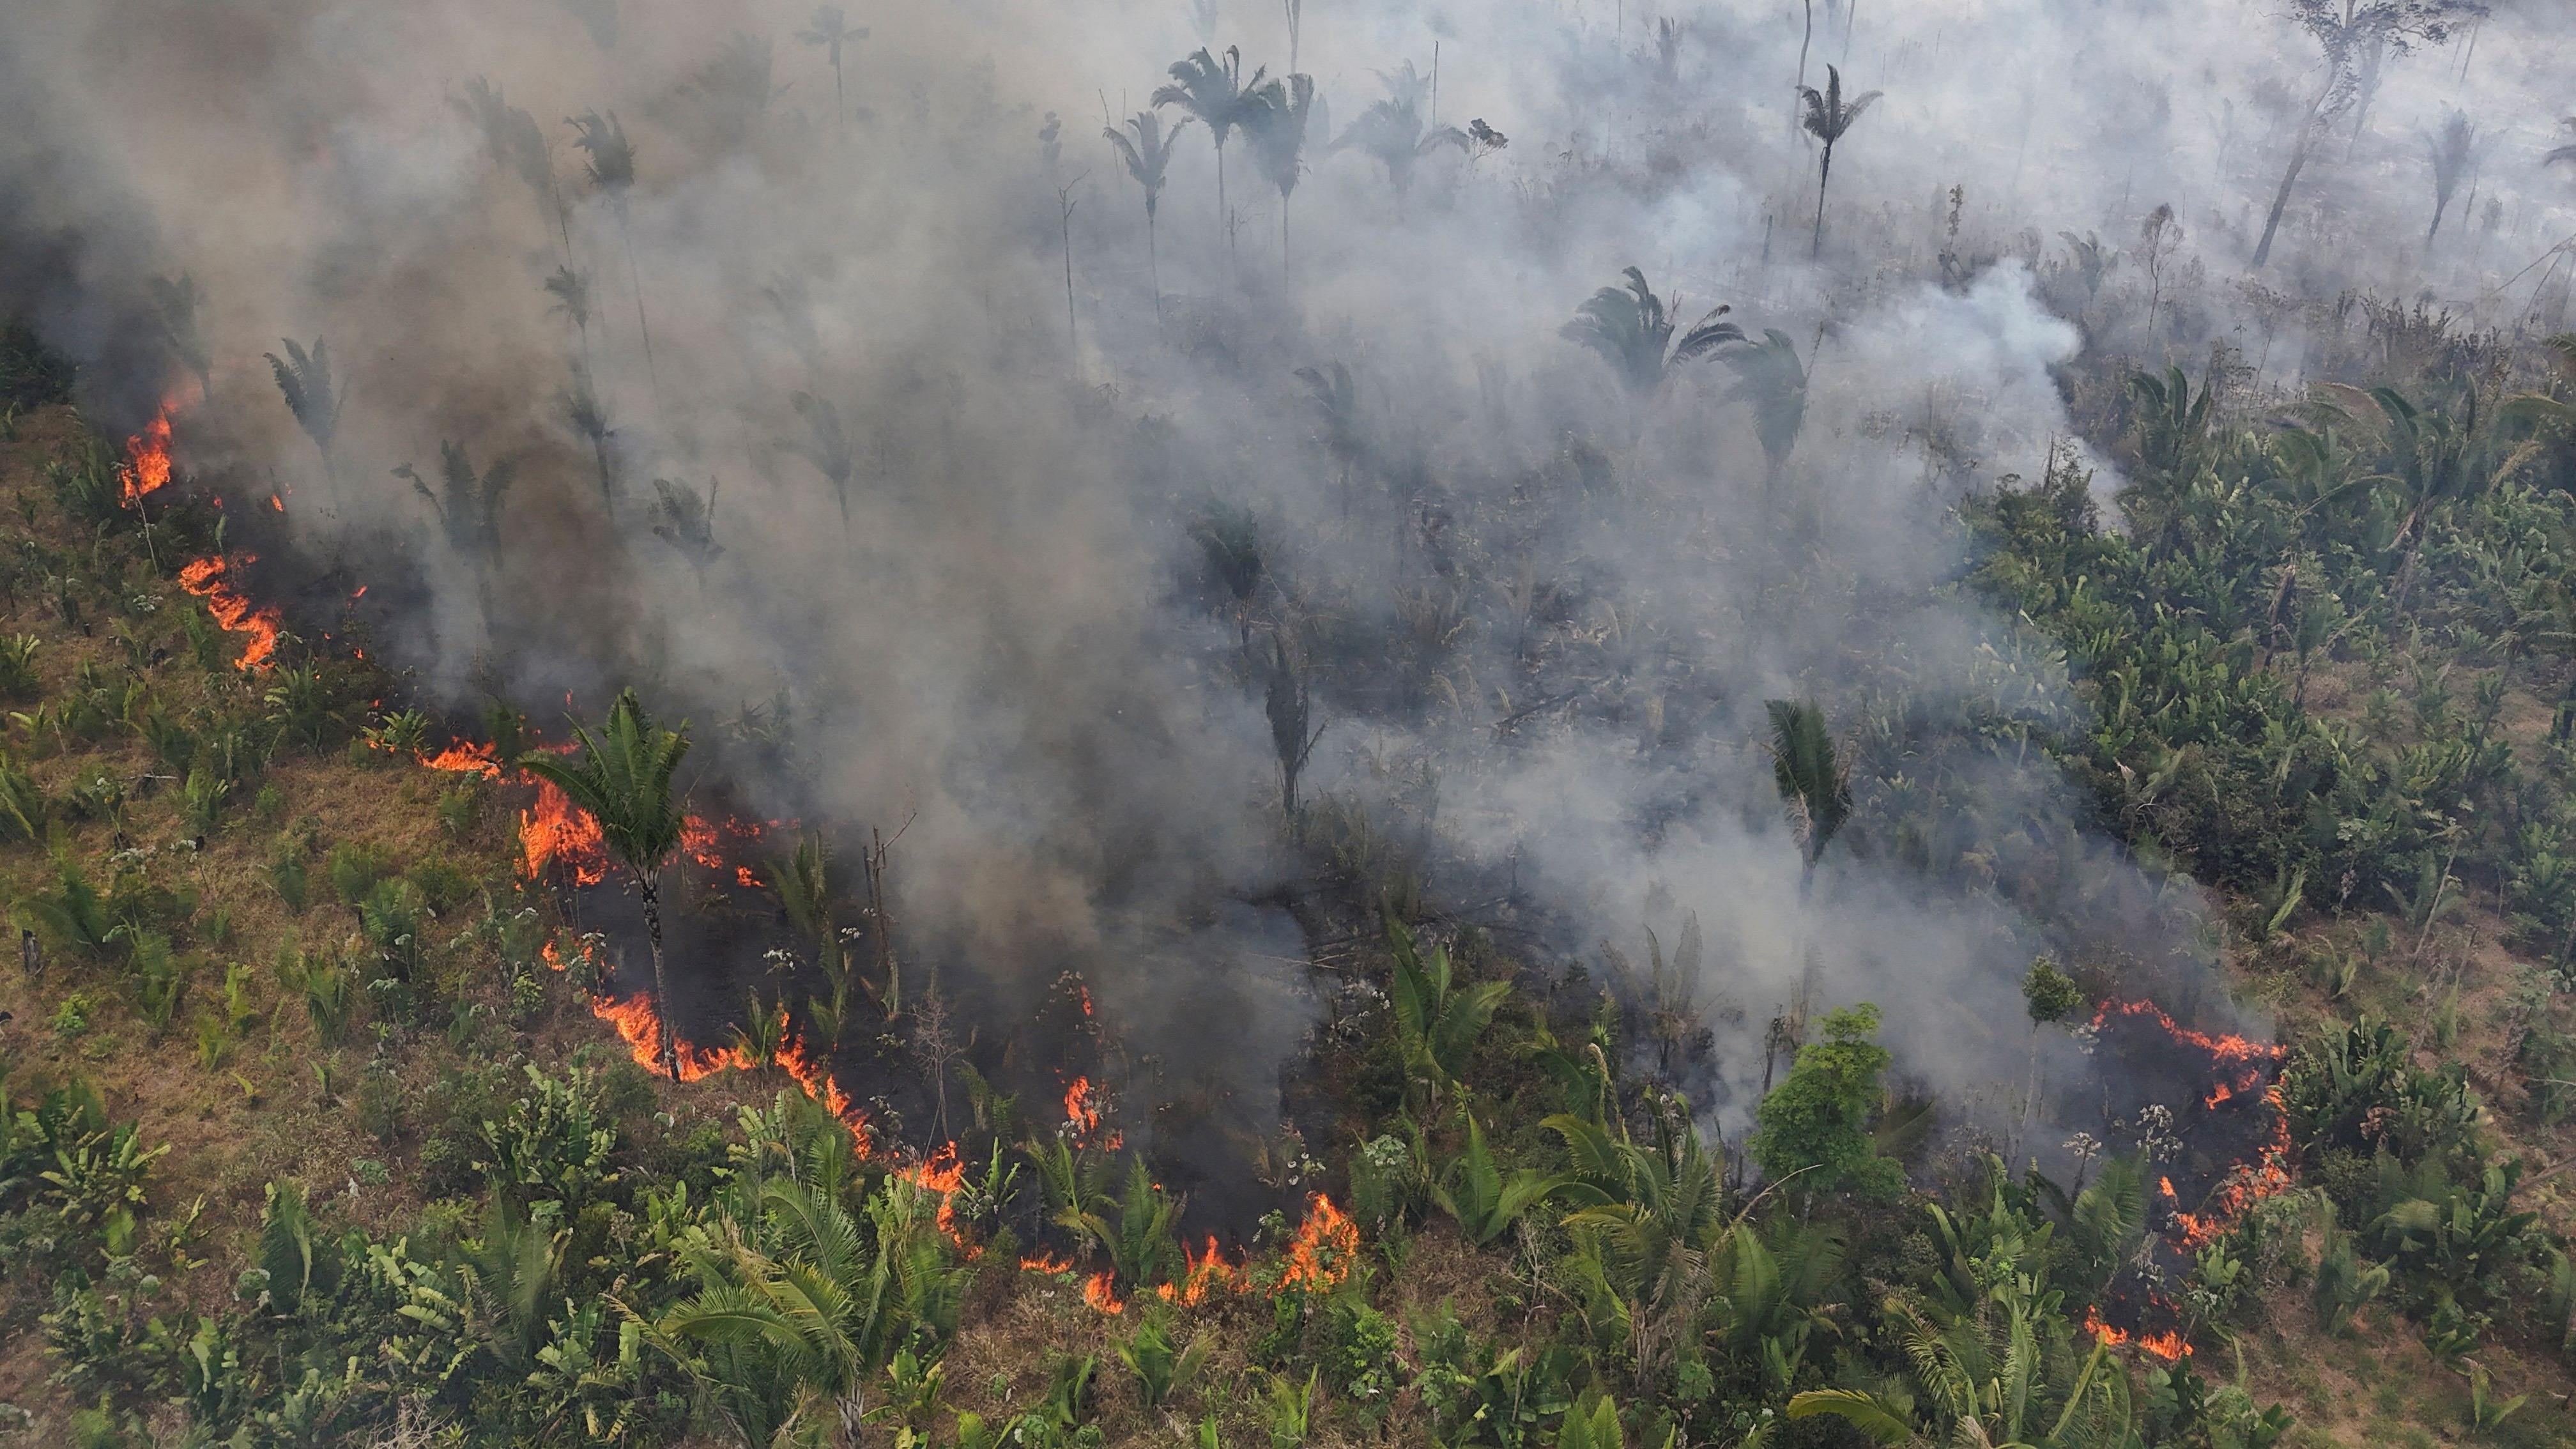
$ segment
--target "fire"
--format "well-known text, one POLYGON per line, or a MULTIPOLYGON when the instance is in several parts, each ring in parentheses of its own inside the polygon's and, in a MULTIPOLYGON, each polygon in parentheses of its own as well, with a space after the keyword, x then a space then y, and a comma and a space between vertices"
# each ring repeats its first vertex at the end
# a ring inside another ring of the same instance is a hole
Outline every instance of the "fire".
POLYGON ((459 741, 434 754, 421 756, 419 762, 428 768, 446 772, 479 774, 487 778, 499 777, 503 771, 490 746, 459 741))
POLYGON ((2084 1326, 2101 1342, 2116 1347, 2131 1345, 2170 1363, 2193 1353, 2191 1345, 2177 1329, 2152 1334, 2134 1335, 2130 1332, 2110 1327, 2101 1320, 2098 1308, 2087 1308, 2084 1326))
POLYGON ((2258 1067, 2280 1061, 2287 1049, 2275 1044, 2259 1042, 2236 1034, 2214 1035, 2183 1027, 2153 1002, 2141 1000, 2125 1002, 2106 1001, 2098 1008, 2091 1024, 2099 1030, 2115 1015, 2126 1017, 2147 1016, 2175 1039, 2200 1048, 2220 1062, 2234 1065, 2258 1067))
POLYGON ((1085 1301, 1094 1309, 1104 1314, 1114 1315, 1122 1313, 1126 1304, 1115 1295, 1113 1275, 1106 1270, 1091 1275, 1085 1280, 1083 1290, 1085 1301))
POLYGON ((1187 1268, 1179 1282, 1160 1285, 1156 1291, 1161 1299, 1188 1307, 1197 1307, 1213 1294, 1219 1292, 1240 1293, 1248 1286, 1243 1266, 1226 1261, 1215 1237, 1206 1237, 1204 1254, 1190 1252, 1184 1244, 1187 1268))
POLYGON ((1020 1258, 1019 1265, 1023 1271, 1047 1275, 1063 1274, 1073 1271, 1075 1264, 1069 1259, 1060 1258, 1042 1252, 1038 1254, 1020 1258))
POLYGON ((2236 1096, 2236 1089, 2222 1082, 2215 1085, 2203 1104, 2205 1109, 2213 1110, 2236 1096))
POLYGON ((1277 1286, 1282 1292, 1293 1288, 1311 1292, 1327 1292, 1350 1274, 1360 1248, 1357 1226, 1320 1192, 1311 1196, 1309 1210, 1292 1243, 1277 1286))
POLYGON ((273 493, 268 500, 269 504, 274 511, 281 514, 287 511, 281 495, 273 493))
POLYGON ((604 838, 596 818, 578 808, 552 783, 538 780, 533 808, 519 814, 525 873, 531 877, 541 877, 549 865, 563 863, 579 886, 595 886, 606 879, 607 861, 604 838))
POLYGON ((2291 1169, 2293 1142, 2278 1086, 2266 1089, 2265 1100, 2274 1113, 2273 1135, 2252 1163, 2240 1164, 2223 1180, 2198 1213, 2177 1213, 2175 1219, 2180 1247, 2195 1250, 2230 1230, 2254 1204, 2288 1190, 2293 1184, 2291 1169))
POLYGON ((1064 1107, 1067 1127, 1078 1137, 1089 1136, 1101 1125, 1102 1114, 1087 1076, 1076 1078, 1067 1089, 1064 1098, 1064 1107))
POLYGON ((167 485, 172 471, 170 448, 172 429, 171 414, 176 403, 172 400, 164 400, 142 433, 128 438, 126 445, 128 461, 119 467, 123 502, 129 506, 139 506, 143 498, 167 485))
POLYGON ((737 885, 747 889, 757 889, 764 884, 749 866, 737 866, 735 872, 737 885))
MULTIPOLYGON (((179 582, 186 592, 205 601, 208 611, 225 631, 246 635, 244 651, 236 666, 246 672, 265 668, 273 659, 280 631, 280 617, 277 610, 257 607, 229 586, 225 578, 229 566, 224 556, 216 555, 191 562, 180 569, 179 582)), ((244 563, 256 561, 254 555, 241 555, 244 563)))
POLYGON ((981 1251, 968 1244, 956 1222, 953 1198, 964 1184, 965 1168, 959 1160, 957 1145, 952 1141, 941 1146, 931 1157, 912 1167, 898 1170, 896 1175, 937 1196, 936 1225, 970 1259, 981 1251))
MULTIPOLYGON (((799 1038, 791 1036, 780 1046, 774 1062, 849 1129, 857 1158, 870 1158, 874 1149, 866 1118, 832 1076, 826 1064, 799 1038)), ((590 1005, 595 1015, 612 1026, 628 1046, 634 1062, 657 1074, 661 1068, 660 1039, 661 1021, 649 992, 621 999, 595 996, 590 1005)), ((695 1082, 725 1070, 749 1070, 758 1064, 739 1048, 710 1048, 675 1039, 674 1048, 680 1082, 695 1082)), ((913 1179, 934 1191, 951 1194, 962 1181, 963 1169, 955 1165, 953 1145, 948 1151, 949 1169, 944 1177, 920 1176, 913 1179)), ((558 970, 563 966, 552 941, 544 947, 545 959, 558 970)), ((939 1225, 953 1237, 950 1211, 943 1200, 939 1225)))

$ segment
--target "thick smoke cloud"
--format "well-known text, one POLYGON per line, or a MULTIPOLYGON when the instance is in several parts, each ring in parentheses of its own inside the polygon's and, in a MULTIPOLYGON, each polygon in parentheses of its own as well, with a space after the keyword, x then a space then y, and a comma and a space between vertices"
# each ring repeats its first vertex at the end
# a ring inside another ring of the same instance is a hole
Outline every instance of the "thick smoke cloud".
MULTIPOLYGON (((441 702, 597 700, 626 681, 698 724, 749 809, 895 833, 906 944, 1003 1030, 1078 971, 1172 1092, 1213 1081, 1252 1131, 1277 1118, 1279 1066, 1323 1009, 1279 963, 1338 931, 1301 889, 1315 865, 1282 835, 1265 671, 1292 653, 1323 724, 1303 792, 1417 844, 1438 906, 1515 931, 1540 959, 1639 955, 1695 915, 1706 938, 1695 1005, 1717 1034, 1702 1105, 1739 1131, 1764 1073, 1764 1023, 1794 1002, 1880 1001, 1906 1070, 1975 1114, 2031 1050, 2016 984, 2040 950, 2123 962, 2168 995, 2206 989, 2194 899, 2124 866, 2034 754, 2000 750, 1976 768, 1993 853, 2062 859, 2066 886, 2046 900, 1928 885, 1893 846, 1829 855, 1809 888, 1771 781, 1763 700, 1812 694, 1848 720, 1885 701, 2065 721, 2063 670, 1944 585, 1961 566, 1956 499, 2064 454, 2113 494, 2118 468, 2077 439, 2065 399, 2088 348, 2193 364, 2227 343, 2295 387, 2312 341, 2241 278, 2315 69, 2307 39, 2260 3, 1990 4, 1762 6, 1305 4, 1297 58, 1323 97, 1296 188, 1284 201, 1240 132, 1225 148, 1226 227, 1206 128, 1183 133, 1154 224, 1099 130, 1146 107, 1169 62, 1204 43, 1285 72, 1290 41, 1277 6, 999 0, 853 8, 838 79, 802 5, 661 0, 439 0, 407 6, 99 0, 0 17, 0 281, 86 369, 92 409, 124 422, 179 386, 144 282, 185 272, 201 291, 212 382, 181 428, 186 464, 240 499, 280 493, 296 558, 373 582, 377 638, 441 702), (1811 371, 1803 432, 1775 480, 1730 365, 1697 364, 1644 398, 1557 330, 1631 264, 1690 322, 1722 301, 1755 338, 1776 327, 1811 371), (1509 147, 1441 146, 1398 166, 1331 146, 1411 65, 1439 125, 1490 124, 1509 147), (516 470, 492 549, 451 538, 394 466, 434 470, 446 440, 516 470), (328 465, 278 401, 263 353, 323 336, 347 391, 328 465), (1836 150, 1819 249, 1815 149, 1793 121, 1800 57, 1883 97, 1836 150), (1212 578, 1197 534, 1238 509, 1264 540, 1268 580, 1240 605, 1212 578), (597 183, 566 119, 598 111, 633 140, 633 184, 597 183), (1297 369, 1341 363, 1353 378, 1352 445, 1337 456, 1297 369), (472 118, 478 80, 534 122, 542 164, 472 118), (2137 237, 2169 205, 2180 246, 2150 262, 2137 237), (2130 256, 2088 279, 2073 238, 2130 256), (575 420, 586 387, 607 431, 575 420)), ((2543 11, 2501 7, 2474 34, 2389 63, 2362 132, 2313 168, 2263 285, 2293 295, 2434 293, 2503 326, 2547 307, 2546 280, 2498 284, 2571 225, 2566 190, 2535 166, 2569 43, 2543 11), (2475 194, 2428 260, 2418 132, 2468 105, 2489 135, 2475 194)))

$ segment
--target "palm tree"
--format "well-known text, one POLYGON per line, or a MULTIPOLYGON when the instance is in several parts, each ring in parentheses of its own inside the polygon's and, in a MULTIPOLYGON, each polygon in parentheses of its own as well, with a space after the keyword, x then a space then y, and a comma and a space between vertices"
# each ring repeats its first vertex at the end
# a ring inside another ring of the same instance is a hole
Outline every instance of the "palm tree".
POLYGON ((587 362, 575 362, 572 386, 560 399, 565 419, 592 447, 605 512, 613 519, 617 500, 616 477, 609 443, 614 433, 591 380, 587 362))
POLYGON ((211 396, 211 350, 205 342, 200 321, 202 296, 191 275, 184 273, 176 280, 154 276, 150 283, 158 324, 175 357, 195 375, 199 383, 201 400, 211 396))
POLYGON ((1259 87, 1267 68, 1257 69, 1248 84, 1242 79, 1240 48, 1229 47, 1221 61, 1204 47, 1168 69, 1174 83, 1158 88, 1150 99, 1154 108, 1176 105, 1208 127, 1213 140, 1217 163, 1221 222, 1226 228, 1231 253, 1231 214, 1226 194, 1225 145, 1235 127, 1245 119, 1249 105, 1247 91, 1259 87))
POLYGON ((282 359, 275 353, 264 354, 287 406, 320 455, 327 487, 337 499, 332 445, 346 393, 345 383, 336 388, 324 340, 317 338, 309 353, 291 338, 282 340, 287 355, 282 359))
POLYGON ((1721 350, 1718 358, 1737 373, 1740 381, 1721 400, 1721 405, 1745 402, 1752 408, 1757 436, 1766 455, 1766 494, 1775 486, 1802 430, 1806 410, 1809 375, 1788 335, 1777 329, 1766 329, 1763 340, 1721 350))
POLYGON ((1312 76, 1295 74, 1273 80, 1253 92, 1246 123, 1260 170, 1280 192, 1283 271, 1287 263, 1289 243, 1288 216, 1289 200, 1304 171, 1303 155, 1310 118, 1316 101, 1316 86, 1312 76))
POLYGON ((1274 630, 1272 654, 1265 689, 1265 710, 1271 729, 1281 780, 1283 813, 1293 829, 1298 818, 1298 781, 1325 726, 1313 723, 1312 693, 1306 676, 1281 633, 1274 630))
POLYGON ((514 481, 516 462, 506 458, 478 476, 464 444, 444 440, 441 445, 441 488, 435 491, 408 462, 394 470, 395 475, 406 479, 437 514, 451 546, 461 556, 480 565, 488 564, 500 548, 499 516, 502 500, 514 481))
POLYGON ((789 449, 808 460, 832 484, 845 532, 850 524, 848 486, 856 467, 856 452, 843 427, 836 408, 828 401, 800 391, 792 396, 791 404, 810 429, 811 443, 790 442, 789 449))
POLYGON ((1559 1195, 1582 1206, 1564 1220, 1567 1228, 1595 1235, 1613 1283, 1631 1303, 1631 1346, 1641 1378, 1651 1378, 1681 1342, 1710 1285, 1711 1258, 1732 1226, 1724 1218, 1723 1158, 1709 1152, 1686 1114, 1667 1110, 1656 1116, 1657 1142, 1652 1149, 1612 1140, 1601 1127, 1563 1113, 1543 1123, 1565 1140, 1576 1170, 1559 1195))
POLYGON ((845 133, 847 112, 844 82, 843 55, 845 42, 868 38, 869 28, 848 26, 844 8, 837 4, 823 4, 816 8, 807 27, 795 35, 804 44, 825 48, 835 79, 836 127, 845 133))
POLYGON ((1376 73, 1389 95, 1371 106, 1328 148, 1335 152, 1355 146, 1381 163, 1399 199, 1408 193, 1420 159, 1447 145, 1473 155, 1479 145, 1469 134, 1454 127, 1426 126, 1421 111, 1429 91, 1429 82, 1408 60, 1401 71, 1376 73))
POLYGON ((685 812, 673 796, 673 777, 691 747, 685 722, 677 731, 663 728, 647 714, 631 687, 618 696, 596 736, 576 721, 573 728, 578 757, 537 752, 521 757, 519 767, 561 790, 570 802, 595 818, 605 844, 636 882, 650 945, 659 1033, 658 1052, 665 1075, 678 1079, 677 1045, 672 1029, 657 875, 680 844, 685 812))
POLYGON ((1775 769, 1775 785, 1791 817, 1802 860, 1802 895, 1811 884, 1814 868, 1823 850, 1848 820, 1853 808, 1846 771, 1830 734, 1822 709, 1811 701, 1770 700, 1766 704, 1772 727, 1771 751, 1775 769))
POLYGON ((1823 143, 1820 170, 1818 209, 1811 255, 1820 255, 1827 191, 1834 147, 1864 112, 1884 93, 1869 91, 1844 102, 1838 68, 1828 64, 1829 85, 1823 93, 1804 85, 1798 89, 1804 105, 1802 123, 1805 129, 1823 143))
POLYGON ((775 1444, 821 1442, 837 1427, 839 1443, 858 1443, 867 1386, 917 1329, 936 1329, 962 1288, 915 1185, 896 1176, 868 1204, 870 1233, 824 1184, 769 1179, 759 1189, 756 1241, 730 1218, 723 1238, 691 1247, 688 1256, 701 1291, 646 1323, 649 1340, 692 1375, 745 1449, 768 1449, 775 1444))
POLYGON ((527 110, 508 105, 501 89, 479 76, 468 83, 462 96, 451 99, 451 106, 482 134, 489 157, 500 170, 517 175, 530 189, 540 206, 542 218, 556 221, 565 247, 569 249, 568 221, 563 213, 548 146, 536 121, 527 110))
POLYGON ((2460 181, 2475 161, 2478 150, 2476 127, 2463 110, 2448 109, 2439 135, 2427 133, 2422 137, 2433 172, 2436 208, 2426 234, 2428 252, 2460 181))
POLYGON ((1188 116, 1165 132, 1155 111, 1147 109, 1124 123, 1134 134, 1133 139, 1116 128, 1105 128, 1104 135, 1116 148, 1129 174, 1141 186, 1148 223, 1149 269, 1158 323, 1163 319, 1156 230, 1160 191, 1164 189, 1175 140, 1191 121, 1188 116))
POLYGON ((1746 340, 1741 327, 1722 319, 1731 309, 1723 304, 1707 313, 1675 342, 1676 324, 1664 301, 1653 293, 1640 268, 1626 267, 1627 288, 1604 287, 1578 308, 1577 316, 1561 329, 1561 335, 1591 349, 1613 367, 1628 390, 1642 400, 1657 396, 1678 367, 1712 354, 1725 345, 1746 340))
POLYGON ((603 115, 595 110, 565 122, 578 131, 574 144, 587 153, 589 176, 598 191, 609 199, 620 228, 621 238, 630 268, 630 281, 638 314, 641 345, 648 367, 648 378, 658 390, 658 382, 638 270, 632 246, 627 195, 635 179, 635 154, 613 110, 603 115))
POLYGON ((1350 369, 1338 360, 1322 368, 1308 367, 1298 369, 1294 375, 1305 384, 1323 425, 1323 442, 1328 453, 1339 467, 1344 516, 1350 513, 1356 468, 1367 451, 1359 398, 1350 369))
POLYGON ((2364 92, 2366 68, 2371 72, 2367 84, 2375 84, 2377 67, 2390 55, 2405 55, 2418 43, 2443 44, 2457 20, 2485 11, 2481 0, 2293 0, 2292 17, 2319 45, 2324 63, 2323 77, 2294 133, 2291 152, 2250 267, 2256 271, 2265 266, 2295 185, 2329 123, 2364 92))
POLYGON ((721 480, 711 479, 709 490, 703 499, 690 483, 658 478, 653 480, 656 496, 650 510, 652 532, 682 556, 697 577, 703 594, 705 586, 705 569, 725 550, 713 539, 713 511, 721 480))

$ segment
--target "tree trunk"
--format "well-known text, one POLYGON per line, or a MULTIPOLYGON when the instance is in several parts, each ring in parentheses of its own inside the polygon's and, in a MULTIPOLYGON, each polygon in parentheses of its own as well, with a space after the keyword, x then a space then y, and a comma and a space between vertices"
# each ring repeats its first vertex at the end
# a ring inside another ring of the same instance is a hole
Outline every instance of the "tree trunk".
POLYGON ((638 873, 639 892, 651 952, 658 1037, 657 1048, 664 1074, 674 1081, 680 1080, 675 1037, 672 1021, 673 1006, 667 987, 662 926, 658 903, 658 884, 652 875, 638 873))
POLYGON ((1820 257, 1822 231, 1825 219, 1826 193, 1829 182, 1833 143, 1827 140, 1823 152, 1820 171, 1819 196, 1811 258, 1820 257))
POLYGON ((1794 137, 1798 128, 1800 96, 1804 89, 1805 75, 1814 27, 1813 14, 1814 0, 1804 0, 1805 27, 1802 42, 1796 84, 1797 89, 1793 93, 1789 133, 1794 137))
POLYGON ((617 210, 622 243, 630 268, 630 285, 634 295, 639 324, 639 333, 642 349, 648 368, 648 381, 658 394, 658 373, 655 366, 644 302, 640 285, 640 273, 631 244, 631 230, 622 201, 617 210))
POLYGON ((1156 218, 1153 210, 1148 210, 1149 275, 1158 327, 1164 322, 1163 302, 1159 285, 1158 244, 1156 234, 1156 218))
POLYGON ((1234 232, 1230 207, 1228 200, 1223 145, 1221 141, 1216 146, 1216 155, 1220 201, 1220 223, 1228 243, 1230 263, 1234 255, 1234 232))
POLYGON ((2299 124, 2293 152, 2272 205, 2263 235, 2251 263, 2250 270, 2260 271, 2266 264, 2280 223, 2298 178, 2308 160, 2315 141, 2324 104, 2332 92, 2331 76, 2326 88, 2319 91, 2299 124))
POLYGON ((2272 204, 2264 231, 2251 263, 2251 269, 2259 271, 2266 265, 2281 221, 2297 180, 2307 161, 2312 141, 2308 128, 2303 125, 2301 134, 2272 204))

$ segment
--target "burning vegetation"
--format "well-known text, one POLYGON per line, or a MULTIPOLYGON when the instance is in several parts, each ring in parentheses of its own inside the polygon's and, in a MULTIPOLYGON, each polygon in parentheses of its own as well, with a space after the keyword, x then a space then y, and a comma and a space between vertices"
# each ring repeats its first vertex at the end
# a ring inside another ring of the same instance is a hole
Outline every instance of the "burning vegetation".
POLYGON ((1177 59, 1090 5, 811 12, 582 0, 485 16, 432 0, 355 33, 246 14, 218 37, 165 0, 0 20, 7 191, 0 328, 0 483, 21 526, 0 555, 0 881, 23 945, 0 1040, 0 1271, 24 1308, 0 1352, 42 1442, 1044 1448, 1188 1437, 1201 1445, 2019 1444, 2044 1449, 2242 1449, 2428 1432, 2342 1422, 2307 1367, 2403 1363, 2451 1433, 2570 1441, 2576 1271, 2540 1181, 2575 1093, 2576 267, 2564 147, 2512 127, 2565 37, 2474 0, 1880 13, 1507 7, 1463 19, 1400 3, 1369 21, 1199 2, 1177 59))

